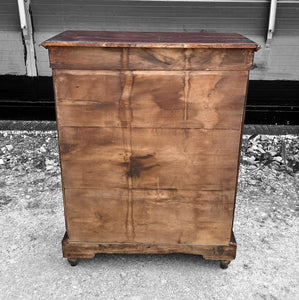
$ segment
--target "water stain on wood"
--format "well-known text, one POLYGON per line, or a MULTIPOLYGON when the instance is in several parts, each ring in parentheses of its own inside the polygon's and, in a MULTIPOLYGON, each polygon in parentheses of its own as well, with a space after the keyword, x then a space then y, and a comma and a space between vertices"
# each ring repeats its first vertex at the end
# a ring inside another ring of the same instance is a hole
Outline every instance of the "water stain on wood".
POLYGON ((156 51, 156 53, 151 49, 143 49, 143 53, 141 53, 140 58, 154 64, 163 65, 170 65, 173 63, 173 59, 170 57, 166 55, 163 55, 160 50, 160 53, 156 51))
POLYGON ((126 166, 129 170, 126 174, 129 177, 140 177, 140 176, 142 172, 150 170, 155 167, 159 167, 159 165, 156 158, 154 154, 147 154, 149 155, 141 156, 131 156, 130 159, 129 163, 123 163, 122 165, 126 166))

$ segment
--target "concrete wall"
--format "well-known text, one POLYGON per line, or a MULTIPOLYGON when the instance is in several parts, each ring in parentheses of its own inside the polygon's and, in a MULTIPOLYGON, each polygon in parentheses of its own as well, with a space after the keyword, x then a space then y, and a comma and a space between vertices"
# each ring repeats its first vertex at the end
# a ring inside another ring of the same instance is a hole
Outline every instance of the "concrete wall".
MULTIPOLYGON (((119 1, 113 0, 109 1, 91 0, 31 0, 31 6, 34 29, 34 34, 38 74, 44 76, 51 76, 49 65, 47 51, 38 45, 43 41, 65 30, 116 30, 139 31, 186 31, 237 32, 242 34, 262 45, 263 49, 256 54, 255 61, 255 68, 251 74, 251 79, 258 80, 299 80, 299 4, 278 4, 276 27, 272 44, 270 50, 265 49, 265 40, 267 32, 269 9, 269 2, 235 3, 167 1, 119 1)), ((24 65, 22 41, 16 39, 21 37, 18 27, 17 10, 16 4, 11 4, 4 8, 5 12, 12 14, 12 18, 6 18, 0 22, 11 30, 6 30, 6 37, 12 40, 5 44, 1 43, 0 52, 0 74, 24 74, 24 65)), ((13 1, 3 0, 10 3, 13 1)))

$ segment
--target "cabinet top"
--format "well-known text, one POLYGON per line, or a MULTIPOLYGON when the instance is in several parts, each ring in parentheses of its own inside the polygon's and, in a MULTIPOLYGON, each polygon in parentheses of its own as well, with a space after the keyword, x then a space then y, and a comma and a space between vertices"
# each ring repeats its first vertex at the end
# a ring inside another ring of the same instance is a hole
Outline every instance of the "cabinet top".
POLYGON ((260 47, 256 43, 237 33, 227 33, 187 32, 131 32, 109 31, 66 31, 49 39, 41 44, 46 48, 60 46, 101 47, 129 47, 152 48, 250 48, 257 51, 260 47))

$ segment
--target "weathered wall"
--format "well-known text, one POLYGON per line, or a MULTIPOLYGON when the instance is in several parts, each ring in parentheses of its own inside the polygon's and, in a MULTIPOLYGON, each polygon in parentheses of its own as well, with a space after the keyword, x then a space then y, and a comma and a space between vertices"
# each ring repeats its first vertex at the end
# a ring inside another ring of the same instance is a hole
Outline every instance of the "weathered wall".
MULTIPOLYGON (((160 1, 129 1, 113 0, 109 1, 91 0, 31 0, 31 5, 34 29, 38 74, 44 76, 51 76, 49 65, 47 51, 38 45, 44 40, 64 30, 116 30, 139 31, 192 31, 233 32, 240 33, 262 45, 263 49, 256 54, 255 61, 256 68, 251 72, 251 79, 258 80, 299 80, 299 4, 278 4, 276 27, 272 44, 269 51, 264 48, 267 31, 269 8, 269 2, 239 3, 231 3, 160 1)), ((13 39, 8 44, 1 43, 0 52, 0 74, 24 74, 25 70, 21 37, 18 20, 16 1, 3 0, 10 5, 1 4, 1 14, 5 17, 0 21, 6 29, 0 33, 5 32, 6 39, 13 39)))
POLYGON ((9 0, 2 0, 0 3, 0 74, 24 75, 26 72, 24 57, 24 49, 20 29, 18 13, 18 8, 17 1, 9 0))
MULTIPOLYGON (((269 51, 268 64, 265 71, 265 79, 274 80, 299 80, 299 0, 297 4, 279 4, 278 6, 276 20, 275 31, 272 45, 269 51)), ((265 55, 266 51, 261 52, 261 56, 265 55)), ((257 79, 263 79, 262 77, 257 79)))

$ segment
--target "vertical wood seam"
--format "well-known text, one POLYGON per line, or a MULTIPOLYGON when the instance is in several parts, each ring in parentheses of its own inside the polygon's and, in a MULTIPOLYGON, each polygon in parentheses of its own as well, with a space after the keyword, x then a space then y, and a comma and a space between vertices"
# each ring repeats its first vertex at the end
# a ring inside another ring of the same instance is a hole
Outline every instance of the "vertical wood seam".
POLYGON ((190 87, 190 72, 188 71, 185 72, 184 81, 184 121, 187 121, 188 119, 188 102, 190 87))
MULTIPOLYGON (((121 96, 119 102, 119 118, 122 125, 122 135, 124 151, 124 159, 128 169, 126 176, 128 189, 127 211, 126 214, 126 234, 128 240, 134 240, 135 236, 134 220, 133 213, 133 184, 132 177, 130 176, 132 165, 131 161, 132 153, 132 122, 133 118, 130 98, 134 80, 134 74, 129 71, 120 71, 120 82, 122 91, 121 96)), ((129 48, 123 48, 121 59, 122 70, 126 70, 128 66, 129 62, 129 48)))
MULTIPOLYGON (((190 87, 190 71, 185 71, 184 74, 184 121, 187 121, 188 119, 188 102, 190 87)), ((190 68, 190 60, 192 53, 192 49, 185 49, 184 52, 184 56, 185 62, 184 60, 185 66, 185 70, 189 70, 190 68)))

